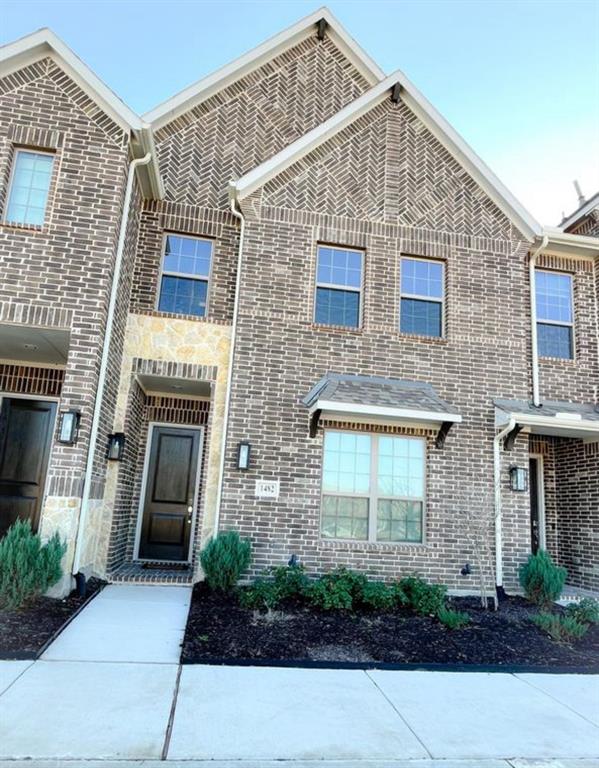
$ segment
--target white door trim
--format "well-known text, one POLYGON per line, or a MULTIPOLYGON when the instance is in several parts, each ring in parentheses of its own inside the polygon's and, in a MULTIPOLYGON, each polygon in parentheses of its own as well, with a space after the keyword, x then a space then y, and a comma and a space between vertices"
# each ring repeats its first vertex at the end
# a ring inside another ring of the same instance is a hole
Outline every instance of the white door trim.
POLYGON ((174 429, 197 431, 200 435, 193 500, 193 510, 187 559, 180 561, 160 561, 167 563, 187 564, 191 563, 191 556, 195 535, 201 474, 203 449, 204 445, 205 427, 161 422, 149 422, 146 443, 139 503, 138 508, 133 556, 133 560, 141 562, 153 562, 157 560, 150 558, 140 558, 139 553, 145 501, 152 441, 155 428, 160 427, 174 429))
POLYGON ((546 526, 545 503, 544 472, 544 455, 536 453, 530 453, 528 458, 537 460, 537 499, 539 511, 539 545, 540 549, 546 550, 546 526))

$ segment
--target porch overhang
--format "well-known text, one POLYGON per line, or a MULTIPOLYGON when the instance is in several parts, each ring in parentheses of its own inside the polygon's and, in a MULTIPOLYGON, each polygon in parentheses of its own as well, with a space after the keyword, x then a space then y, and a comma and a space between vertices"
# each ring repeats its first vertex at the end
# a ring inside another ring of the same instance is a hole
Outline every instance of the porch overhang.
POLYGON ((436 446, 441 448, 452 425, 462 421, 461 415, 438 396, 430 384, 400 380, 350 375, 326 374, 301 402, 309 409, 310 421, 310 436, 315 437, 321 420, 379 425, 414 427, 436 431, 436 446))
POLYGON ((599 405, 548 401, 537 407, 523 401, 495 400, 495 425, 497 429, 502 429, 512 421, 514 425, 512 433, 508 434, 505 441, 505 449, 510 450, 516 437, 519 433, 592 440, 599 440, 599 405))

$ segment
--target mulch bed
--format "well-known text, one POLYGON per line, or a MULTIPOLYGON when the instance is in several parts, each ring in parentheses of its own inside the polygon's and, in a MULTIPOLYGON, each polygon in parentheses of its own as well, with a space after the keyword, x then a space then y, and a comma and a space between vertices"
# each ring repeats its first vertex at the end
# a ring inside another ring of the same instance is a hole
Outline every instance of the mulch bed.
POLYGON ((79 597, 75 591, 63 599, 57 599, 42 597, 30 605, 18 610, 0 610, 0 659, 36 659, 43 652, 50 641, 54 639, 79 610, 103 588, 105 582, 92 578, 87 583, 87 594, 85 598, 79 597))
POLYGON ((450 606, 469 613, 472 620, 468 627, 449 631, 435 619, 417 616, 405 609, 386 613, 326 613, 291 604, 271 616, 240 607, 235 596, 224 597, 211 593, 203 582, 195 585, 182 650, 182 663, 240 664, 302 666, 355 667, 361 668, 414 666, 436 668, 478 668, 517 670, 599 672, 599 626, 590 627, 587 635, 570 646, 557 643, 529 620, 537 609, 521 597, 510 597, 501 603, 499 612, 483 611, 477 598, 451 598, 450 606))

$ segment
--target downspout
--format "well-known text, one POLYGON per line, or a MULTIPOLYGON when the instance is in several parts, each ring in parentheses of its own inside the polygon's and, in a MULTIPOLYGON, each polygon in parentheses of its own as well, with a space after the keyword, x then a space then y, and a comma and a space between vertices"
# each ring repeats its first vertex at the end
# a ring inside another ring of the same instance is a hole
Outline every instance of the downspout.
POLYGON ((82 576, 76 577, 80 570, 84 534, 90 499, 92 474, 96 453, 96 447, 108 365, 110 347, 125 243, 135 170, 139 166, 148 164, 153 157, 149 151, 144 157, 132 160, 129 165, 127 182, 112 281, 98 382, 97 392, 94 405, 84 480, 80 514, 79 515, 74 557, 72 572, 78 580, 78 586, 82 576))
POLYGON ((494 501, 495 523, 495 557, 496 585, 498 597, 503 593, 503 568, 502 545, 502 512, 501 489, 501 442, 514 428, 516 423, 514 418, 510 418, 508 425, 495 436, 493 445, 494 451, 494 501))
POLYGON ((239 206, 236 195, 237 191, 234 183, 230 181, 229 192, 230 206, 232 214, 240 221, 240 228, 233 314, 228 365, 228 369, 223 422, 221 453, 220 457, 215 516, 213 532, 213 536, 217 536, 219 528, 224 478, 226 447, 228 432, 230 403, 233 375, 233 368, 236 339, 240 298, 241 274, 243 259, 243 250, 245 231, 245 218, 239 206))
POLYGON ((534 407, 540 407, 539 367, 538 358, 537 308, 536 307, 536 267, 537 259, 540 254, 546 247, 548 243, 548 236, 544 234, 541 244, 531 255, 529 259, 529 280, 530 290, 531 324, 532 380, 532 397, 534 407))

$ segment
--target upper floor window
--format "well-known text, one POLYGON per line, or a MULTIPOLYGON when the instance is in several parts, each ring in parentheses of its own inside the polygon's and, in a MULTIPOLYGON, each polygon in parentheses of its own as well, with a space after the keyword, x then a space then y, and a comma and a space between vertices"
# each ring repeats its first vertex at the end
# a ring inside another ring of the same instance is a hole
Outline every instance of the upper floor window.
POLYGON ((361 251, 319 245, 317 257, 316 292, 314 317, 316 323, 330 325, 344 326, 358 328, 361 322, 363 274, 363 255, 361 251))
POLYGON ((403 333, 435 337, 441 337, 443 333, 444 277, 444 264, 440 262, 412 257, 401 257, 401 286, 400 329, 403 333))
POLYGON ((212 257, 212 241, 194 237, 168 234, 165 239, 165 250, 163 256, 158 310, 178 314, 201 316, 206 316, 212 257))
POLYGON ((573 338, 573 311, 572 276, 568 274, 536 270, 537 335, 539 356, 569 359, 573 358, 574 349, 573 338))
POLYGON ((386 542, 422 542, 425 486, 425 439, 353 432, 326 431, 324 439, 324 451, 322 489, 321 532, 323 538, 386 542))
POLYGON ((11 223, 31 225, 43 225, 45 217, 48 196, 53 168, 54 156, 48 153, 17 149, 15 154, 4 220, 11 223))

